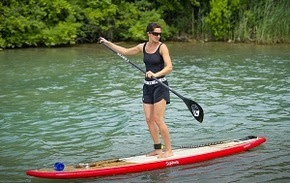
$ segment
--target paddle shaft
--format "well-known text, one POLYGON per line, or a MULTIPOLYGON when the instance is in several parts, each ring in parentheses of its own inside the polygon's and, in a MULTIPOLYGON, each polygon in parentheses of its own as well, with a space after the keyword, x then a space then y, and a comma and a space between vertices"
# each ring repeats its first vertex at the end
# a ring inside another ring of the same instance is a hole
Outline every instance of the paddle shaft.
MULTIPOLYGON (((134 63, 132 62, 126 57, 113 49, 105 44, 102 44, 106 47, 115 53, 123 59, 129 63, 140 71, 144 73, 145 75, 146 73, 146 72, 134 63)), ((184 101, 185 99, 184 97, 172 89, 167 85, 157 79, 158 78, 153 77, 151 78, 153 79, 159 83, 163 86, 168 89, 173 93, 184 101)))

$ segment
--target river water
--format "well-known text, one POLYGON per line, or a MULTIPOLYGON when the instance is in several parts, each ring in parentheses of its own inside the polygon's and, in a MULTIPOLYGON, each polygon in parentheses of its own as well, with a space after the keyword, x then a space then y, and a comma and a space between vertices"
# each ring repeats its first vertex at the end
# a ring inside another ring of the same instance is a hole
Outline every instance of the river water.
MULTIPOLYGON (((222 182, 290 182, 290 174, 290 45, 265 45, 210 43, 203 44, 189 43, 167 43, 174 67, 173 72, 167 76, 170 86, 184 96, 197 102, 203 107, 205 114, 204 122, 200 124, 190 114, 182 100, 171 94, 171 104, 167 106, 166 121, 169 127, 173 145, 194 145, 216 141, 241 138, 250 135, 266 136, 267 140, 265 144, 248 152, 201 163, 146 172, 108 177, 61 181, 28 177, 24 172, 28 169, 51 167, 58 161, 70 164, 137 155, 151 151, 152 143, 144 119, 141 99, 143 74, 106 48, 97 44, 60 48, 39 48, 8 50, 0 51, 0 182, 116 182, 222 182)), ((143 68, 142 54, 128 58, 143 68)))

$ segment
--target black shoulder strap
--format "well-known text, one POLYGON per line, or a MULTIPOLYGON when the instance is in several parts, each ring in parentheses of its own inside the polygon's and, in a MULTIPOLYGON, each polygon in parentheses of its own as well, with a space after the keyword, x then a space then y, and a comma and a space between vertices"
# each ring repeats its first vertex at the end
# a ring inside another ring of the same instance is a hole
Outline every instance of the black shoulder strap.
POLYGON ((147 43, 146 41, 143 47, 143 53, 145 53, 145 48, 147 43))
POLYGON ((158 48, 158 50, 157 48, 158 52, 160 52, 160 48, 163 43, 161 43, 158 48))

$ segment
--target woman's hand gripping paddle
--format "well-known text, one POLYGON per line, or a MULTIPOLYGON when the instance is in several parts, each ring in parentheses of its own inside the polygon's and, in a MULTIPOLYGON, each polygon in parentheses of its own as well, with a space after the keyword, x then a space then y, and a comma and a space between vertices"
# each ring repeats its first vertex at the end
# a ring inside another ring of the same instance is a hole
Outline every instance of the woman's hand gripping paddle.
MULTIPOLYGON (((152 78, 156 81, 162 85, 184 101, 184 102, 195 119, 201 123, 202 123, 204 115, 204 113, 202 107, 198 104, 192 100, 189 99, 184 97, 178 93, 162 82, 157 79, 158 78, 152 78)), ((102 44, 103 42, 100 41, 100 38, 98 42, 106 47, 115 53, 123 59, 129 63, 140 71, 144 73, 145 74, 146 72, 139 67, 124 56, 116 51, 105 44, 102 44)))

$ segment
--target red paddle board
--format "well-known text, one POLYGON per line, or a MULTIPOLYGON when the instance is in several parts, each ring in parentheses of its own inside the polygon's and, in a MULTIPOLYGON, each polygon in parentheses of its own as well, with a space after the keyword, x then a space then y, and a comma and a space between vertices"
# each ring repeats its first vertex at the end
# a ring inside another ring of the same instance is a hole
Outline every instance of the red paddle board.
POLYGON ((178 149, 173 150, 174 156, 167 158, 163 159, 159 159, 155 156, 147 157, 146 155, 136 156, 111 160, 100 161, 89 163, 82 163, 75 165, 71 165, 67 166, 61 171, 57 171, 53 168, 45 168, 33 170, 27 170, 27 175, 31 176, 44 178, 63 179, 84 178, 115 175, 121 174, 141 172, 159 169, 169 167, 195 163, 205 161, 238 153, 251 149, 260 145, 266 141, 265 137, 248 136, 248 137, 236 140, 223 141, 194 146, 182 147, 178 149))

